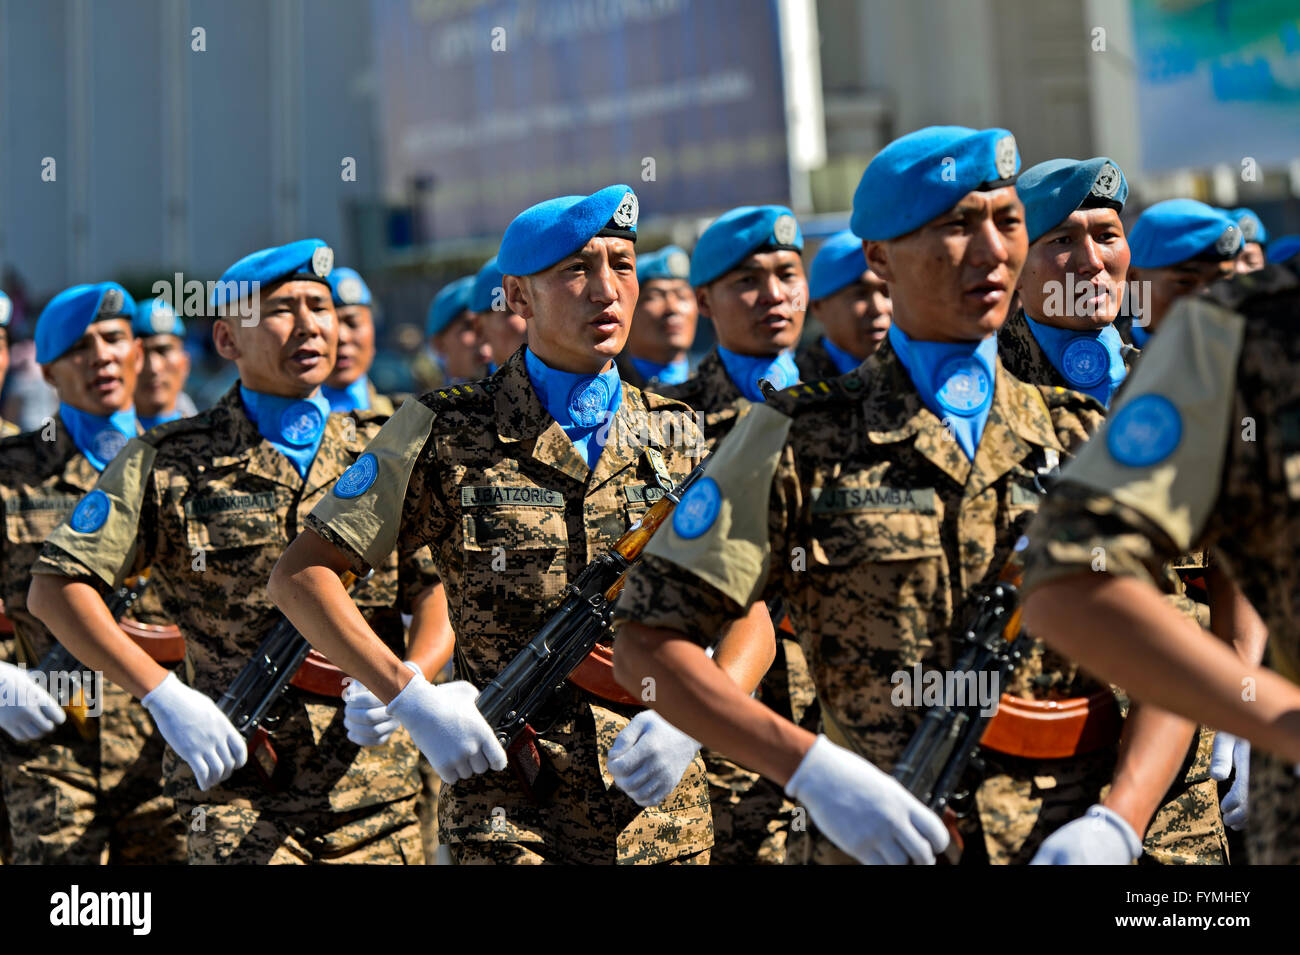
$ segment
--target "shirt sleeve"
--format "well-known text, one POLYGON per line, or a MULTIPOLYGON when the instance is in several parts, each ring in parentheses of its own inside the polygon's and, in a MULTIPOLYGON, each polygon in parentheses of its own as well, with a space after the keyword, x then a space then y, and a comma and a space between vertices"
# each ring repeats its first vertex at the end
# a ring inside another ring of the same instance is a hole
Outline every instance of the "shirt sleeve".
POLYGON ((1229 456, 1232 412, 1236 404, 1236 372, 1244 335, 1244 318, 1208 301, 1190 298, 1179 303, 1142 359, 1124 397, 1097 434, 1063 470, 1061 480, 1029 526, 1030 545, 1025 555, 1025 585, 1029 591, 1055 578, 1084 571, 1136 576, 1155 584, 1167 578, 1161 566, 1201 541, 1215 512, 1229 456))
POLYGON ((41 555, 32 568, 32 573, 45 573, 78 578, 94 578, 111 588, 119 586, 126 577, 148 563, 152 555, 149 539, 141 541, 140 529, 156 525, 156 521, 141 520, 142 512, 149 510, 152 500, 149 493, 156 448, 138 438, 133 438, 103 471, 94 489, 86 494, 67 520, 58 527, 46 542, 41 555))

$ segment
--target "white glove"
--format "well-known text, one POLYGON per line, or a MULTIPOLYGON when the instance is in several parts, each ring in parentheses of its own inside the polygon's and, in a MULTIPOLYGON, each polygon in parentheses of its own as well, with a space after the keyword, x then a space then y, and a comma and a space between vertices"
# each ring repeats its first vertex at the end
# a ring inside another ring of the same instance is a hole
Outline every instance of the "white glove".
POLYGON ((449 784, 492 769, 498 771, 506 769, 507 755, 475 704, 479 692, 465 680, 433 687, 420 673, 416 674, 386 708, 407 730, 443 781, 449 784))
POLYGON ((30 677, 28 671, 12 664, 0 662, 0 728, 18 742, 31 742, 50 732, 57 726, 65 723, 66 715, 55 699, 30 677))
POLYGON ((675 789, 700 748, 700 744, 670 724, 653 710, 645 710, 635 716, 619 734, 609 752, 606 764, 616 784, 641 807, 658 806, 675 789))
MULTIPOLYGON (((360 746, 380 746, 386 744, 399 725, 382 701, 357 680, 350 678, 341 695, 345 704, 344 719, 348 739, 360 746)), ((403 664, 417 673, 421 673, 418 665, 408 660, 403 664)))
POLYGON ((817 827, 840 848, 864 864, 934 864, 935 854, 946 847, 950 838, 942 821, 898 782, 867 761, 820 734, 785 787, 786 794, 804 804, 817 827))
POLYGON ((1115 812, 1099 804, 1089 808, 1084 815, 1060 828, 1045 840, 1031 861, 1030 865, 1127 865, 1136 860, 1142 853, 1142 841, 1131 826, 1115 812))
POLYGON ((1224 782, 1235 769, 1235 780, 1221 802, 1221 810, 1224 824, 1230 828, 1239 831, 1245 827, 1249 810, 1250 741, 1221 731, 1216 731, 1211 757, 1210 774, 1213 779, 1224 782))
POLYGON ((140 701, 150 713, 164 739, 193 771, 200 790, 205 791, 225 780, 248 760, 245 741, 226 716, 208 696, 182 683, 174 673, 168 673, 164 680, 140 701))

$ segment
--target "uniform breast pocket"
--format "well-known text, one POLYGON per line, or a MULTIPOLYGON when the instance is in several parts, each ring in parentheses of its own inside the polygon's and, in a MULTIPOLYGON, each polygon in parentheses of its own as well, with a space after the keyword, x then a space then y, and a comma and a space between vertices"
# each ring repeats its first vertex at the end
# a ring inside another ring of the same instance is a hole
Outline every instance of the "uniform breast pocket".
POLYGON ((546 506, 488 506, 467 508, 463 516, 463 542, 465 561, 463 586, 466 599, 484 614, 505 625, 531 622, 542 609, 561 593, 566 583, 567 534, 563 508, 546 506))

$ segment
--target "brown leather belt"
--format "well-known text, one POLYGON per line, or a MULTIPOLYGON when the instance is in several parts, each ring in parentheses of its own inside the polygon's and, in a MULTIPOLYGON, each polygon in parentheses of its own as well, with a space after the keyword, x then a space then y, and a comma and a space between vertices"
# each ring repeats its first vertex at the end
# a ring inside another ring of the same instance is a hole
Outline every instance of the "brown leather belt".
POLYGON ((641 705, 641 702, 626 692, 613 676, 613 650, 608 645, 597 643, 593 649, 581 662, 569 677, 570 681, 582 689, 611 702, 627 705, 641 705))
POLYGON ((290 680, 290 684, 297 688, 314 694, 336 698, 341 698, 343 691, 343 684, 346 674, 323 655, 313 649, 290 680))
POLYGON ((1113 693, 1108 689, 1101 689, 1089 696, 1058 700, 1034 700, 1002 694, 997 712, 991 720, 981 741, 981 746, 1008 755, 1032 759, 1058 759, 1084 755, 1115 743, 1120 737, 1123 721, 1113 693))
POLYGON ((124 617, 119 622, 120 629, 156 661, 161 664, 173 664, 185 659, 185 640, 175 624, 151 625, 124 617))

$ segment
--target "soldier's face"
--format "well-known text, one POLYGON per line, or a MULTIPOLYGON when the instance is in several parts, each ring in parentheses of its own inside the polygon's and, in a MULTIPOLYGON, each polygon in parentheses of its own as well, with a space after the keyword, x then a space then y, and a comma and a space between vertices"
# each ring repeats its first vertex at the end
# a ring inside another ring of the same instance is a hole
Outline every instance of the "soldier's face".
POLYGON ((1050 326, 1081 331, 1105 327, 1118 317, 1125 292, 1130 253, 1118 212, 1109 208, 1078 209, 1057 227, 1041 236, 1031 246, 1017 289, 1027 315, 1050 326))
POLYGON ((1028 251, 1023 208, 1013 186, 995 190, 968 193, 955 207, 910 233, 895 240, 866 243, 867 265, 888 283, 893 305, 893 320, 913 339, 948 342, 978 341, 997 331, 1004 322, 1028 251))
POLYGON ((646 360, 665 364, 677 360, 689 349, 694 340, 698 319, 698 308, 694 292, 687 281, 679 279, 650 279, 642 285, 628 337, 628 348, 631 354, 646 360))
POLYGON ((1235 260, 1235 272, 1240 273, 1247 273, 1263 269, 1267 263, 1263 246, 1257 242, 1246 242, 1235 260))
POLYGON ((335 364, 338 339, 338 325, 329 287, 323 283, 307 280, 291 280, 262 291, 258 320, 250 326, 237 314, 221 318, 213 326, 214 343, 222 356, 237 363, 242 384, 253 391, 287 397, 302 397, 310 394, 327 379, 335 364))
POLYGON ((639 290, 635 267, 635 248, 630 240, 606 235, 592 239, 585 247, 545 271, 522 278, 505 276, 506 297, 512 309, 526 320, 528 346, 551 368, 592 375, 604 370, 625 345, 639 290))
POLYGON ((336 362, 327 383, 331 388, 343 389, 350 385, 369 370, 375 357, 375 333, 371 308, 367 306, 337 306, 338 326, 338 342, 336 362))
POLYGON ((527 325, 523 318, 506 307, 475 313, 474 320, 475 328, 480 339, 487 347, 490 361, 498 365, 502 364, 526 341, 527 325))
POLYGON ((482 377, 489 359, 489 350, 477 334, 472 314, 467 311, 463 311, 430 341, 432 348, 443 357, 447 374, 453 377, 467 379, 482 377))
POLYGON ((891 321, 892 307, 887 284, 870 270, 865 270, 857 280, 835 293, 813 303, 814 315, 822 324, 829 339, 838 347, 863 360, 876 351, 887 335, 891 321))
POLYGON ((143 359, 139 341, 132 336, 130 324, 126 319, 108 319, 92 323, 83 335, 64 355, 42 368, 44 380, 55 388, 61 401, 90 414, 105 416, 132 407, 137 379, 141 369, 143 359))
POLYGON ((1235 265, 1234 260, 1230 259, 1223 262, 1188 261, 1161 268, 1134 270, 1134 280, 1142 283, 1147 300, 1141 316, 1135 316, 1135 324, 1141 324, 1140 318, 1147 318, 1146 327, 1149 332, 1154 332, 1163 321, 1175 302, 1183 296, 1198 294, 1216 279, 1232 276, 1235 265))
POLYGON ((714 322, 719 344, 738 354, 756 356, 775 355, 795 345, 802 331, 808 302, 808 288, 801 256, 791 249, 757 253, 747 258, 739 266, 708 285, 696 289, 700 312, 714 322))
POLYGON ((142 340, 144 359, 142 369, 135 390, 135 404, 138 415, 153 416, 173 409, 190 371, 190 360, 179 337, 174 335, 154 335, 142 340))

